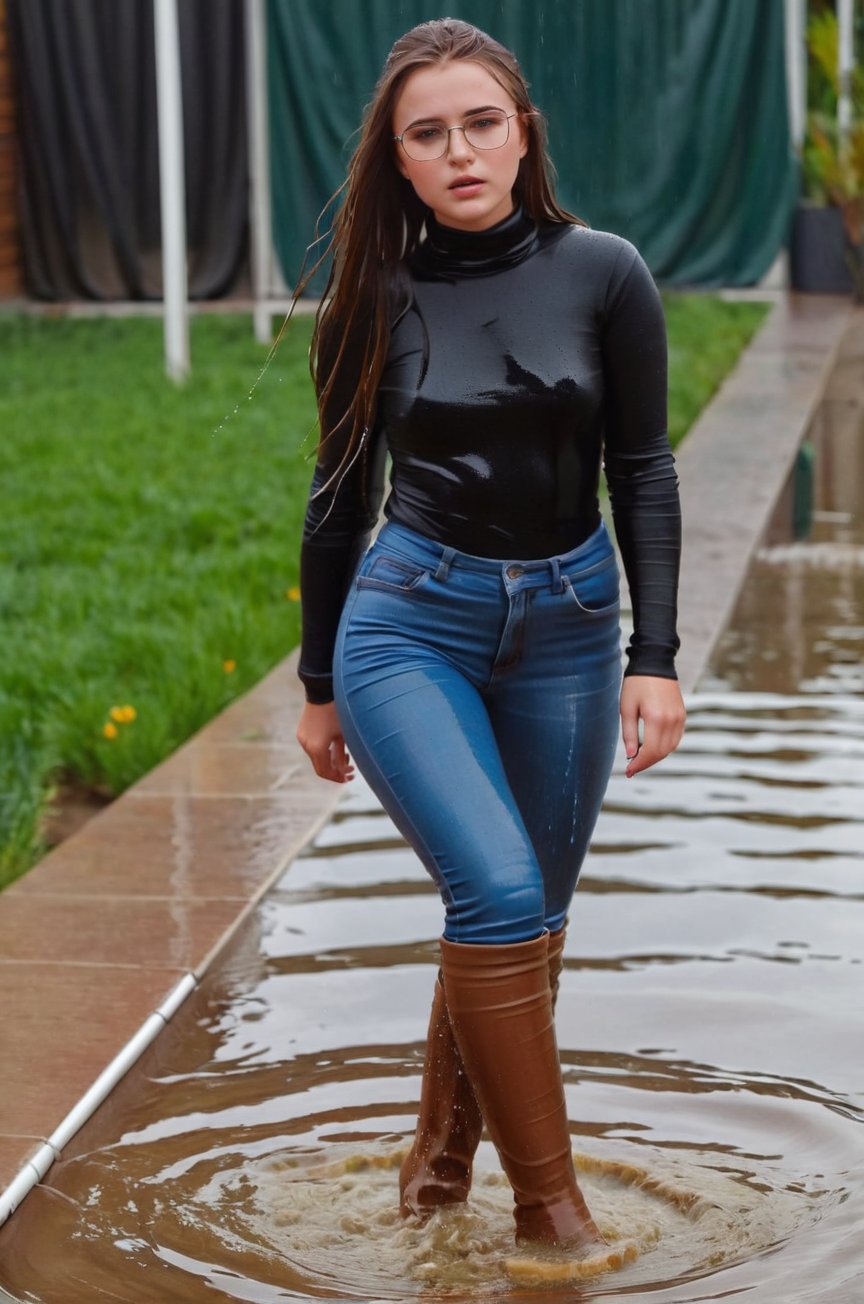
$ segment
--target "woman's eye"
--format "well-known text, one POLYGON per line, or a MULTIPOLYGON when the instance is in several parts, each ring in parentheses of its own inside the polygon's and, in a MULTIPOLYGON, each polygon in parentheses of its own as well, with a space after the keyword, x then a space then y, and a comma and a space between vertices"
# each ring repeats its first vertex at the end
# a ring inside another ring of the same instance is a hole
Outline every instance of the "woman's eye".
POLYGON ((438 127, 416 128, 409 133, 409 141, 426 142, 437 140, 442 136, 442 129, 438 127))
POLYGON ((476 131, 483 131, 499 125, 500 119, 496 117, 479 117, 481 118, 472 119, 468 125, 469 129, 476 131))

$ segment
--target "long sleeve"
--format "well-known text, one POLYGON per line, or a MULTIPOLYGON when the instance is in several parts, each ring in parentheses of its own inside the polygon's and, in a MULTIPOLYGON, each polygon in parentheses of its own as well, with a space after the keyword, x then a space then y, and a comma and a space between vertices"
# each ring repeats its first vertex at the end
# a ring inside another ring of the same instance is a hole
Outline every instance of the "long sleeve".
POLYGON ((667 431, 667 352, 665 322, 660 298, 648 268, 633 246, 625 242, 614 267, 607 293, 603 331, 603 355, 605 394, 605 468, 616 534, 631 593, 634 629, 627 651, 628 663, 625 673, 677 678, 673 660, 680 644, 676 631, 681 522, 677 476, 667 431))
MULTIPOLYGON (((347 421, 341 430, 336 428, 350 401, 353 370, 351 359, 340 368, 339 381, 322 416, 322 436, 308 502, 301 547, 300 568, 302 615, 302 638, 299 676, 305 687, 307 700, 320 705, 333 700, 332 663, 337 629, 347 589, 376 522, 383 497, 386 443, 379 425, 364 433, 362 442, 346 460, 347 421)), ((327 359, 322 366, 322 377, 327 375, 327 359)))

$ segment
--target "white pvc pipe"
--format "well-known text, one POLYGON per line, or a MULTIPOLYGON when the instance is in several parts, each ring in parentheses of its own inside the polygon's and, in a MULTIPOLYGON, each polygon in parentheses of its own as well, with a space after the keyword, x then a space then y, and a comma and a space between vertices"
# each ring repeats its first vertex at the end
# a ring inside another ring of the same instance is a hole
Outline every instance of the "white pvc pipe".
POLYGON ((791 141, 797 152, 801 150, 806 130, 807 92, 806 9, 806 0, 785 0, 785 43, 787 86, 787 99, 791 141))
POLYGON ((848 136, 852 123, 852 75, 855 61, 854 54, 853 0, 837 0, 837 11, 839 42, 838 56, 839 60, 838 133, 841 143, 848 136))
POLYGON ((245 0, 246 71, 247 89, 247 129, 250 187, 250 256, 252 279, 254 330, 256 339, 263 344, 272 343, 272 307, 268 302, 271 290, 272 254, 271 199, 269 153, 265 0, 245 0))
POLYGON ((54 1162, 59 1156, 47 1142, 43 1144, 0 1196, 0 1226, 13 1213, 33 1187, 42 1180, 54 1162))
POLYGON ((178 382, 188 375, 190 369, 188 324, 183 126, 179 40, 176 0, 154 0, 162 244, 164 323, 166 374, 178 382))
POLYGON ((92 1116, 120 1080, 152 1042, 197 985, 194 975, 189 973, 180 980, 164 1001, 120 1051, 48 1139, 0 1195, 0 1226, 7 1220, 34 1186, 42 1180, 69 1141, 92 1116))

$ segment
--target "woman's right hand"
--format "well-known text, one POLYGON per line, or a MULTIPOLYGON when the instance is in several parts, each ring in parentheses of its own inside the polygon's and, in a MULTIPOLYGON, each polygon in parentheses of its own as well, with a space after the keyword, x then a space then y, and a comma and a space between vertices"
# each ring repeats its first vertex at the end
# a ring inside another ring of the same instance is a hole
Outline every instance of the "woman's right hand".
POLYGON ((335 702, 320 705, 307 702, 303 709, 296 733, 298 742, 310 758, 316 773, 321 777, 337 783, 343 783, 354 778, 354 768, 348 754, 337 713, 335 702))

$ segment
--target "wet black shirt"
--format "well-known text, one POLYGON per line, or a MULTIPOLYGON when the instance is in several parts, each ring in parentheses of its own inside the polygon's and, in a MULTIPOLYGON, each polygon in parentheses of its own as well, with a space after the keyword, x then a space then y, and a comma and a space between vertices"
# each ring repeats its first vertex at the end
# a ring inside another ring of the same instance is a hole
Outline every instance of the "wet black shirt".
POLYGON ((310 496, 301 555, 303 638, 300 671, 310 702, 332 700, 331 664, 335 634, 346 589, 376 521, 384 490, 385 452, 392 454, 391 486, 384 514, 416 531, 467 553, 506 560, 536 559, 572 550, 599 524, 598 478, 603 461, 617 538, 631 591, 634 625, 625 673, 675 678, 676 604, 680 535, 677 481, 666 429, 666 337, 662 306, 650 273, 634 246, 620 236, 574 225, 537 225, 518 205, 513 214, 485 232, 467 232, 444 227, 429 215, 426 239, 409 262, 414 300, 393 326, 374 427, 350 465, 334 478, 345 451, 337 436, 322 441, 310 496))

